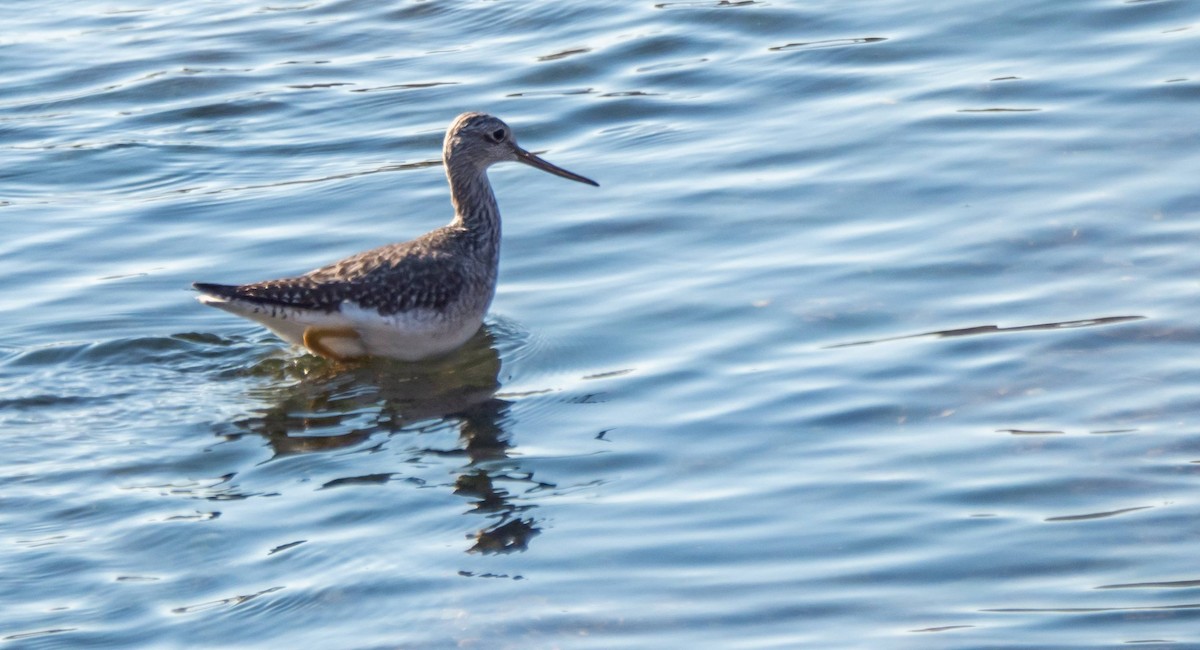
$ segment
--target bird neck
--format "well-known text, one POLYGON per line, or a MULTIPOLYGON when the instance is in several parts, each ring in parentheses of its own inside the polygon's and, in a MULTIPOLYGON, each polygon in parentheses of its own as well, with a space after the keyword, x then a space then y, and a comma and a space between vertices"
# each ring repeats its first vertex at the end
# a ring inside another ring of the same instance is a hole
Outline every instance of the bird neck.
POLYGON ((465 229, 482 249, 494 252, 498 250, 501 230, 499 209, 485 170, 469 166, 456 166, 447 161, 446 167, 451 193, 451 198, 455 213, 451 226, 465 229))

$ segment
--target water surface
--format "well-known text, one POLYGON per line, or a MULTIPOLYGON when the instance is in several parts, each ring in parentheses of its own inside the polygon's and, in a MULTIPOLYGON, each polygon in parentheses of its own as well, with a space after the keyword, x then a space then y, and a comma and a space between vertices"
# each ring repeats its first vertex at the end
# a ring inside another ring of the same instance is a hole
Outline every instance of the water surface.
POLYGON ((1200 371, 1196 370, 1200 151, 1197 9, 1185 0, 917 4, 906 2, 642 2, 611 8, 583 2, 83 2, 0 6, 0 216, 0 387, 0 637, 9 647, 664 648, 1199 647, 1200 371), (291 274, 444 224, 451 214, 438 155, 444 127, 464 110, 489 110, 510 122, 524 146, 602 183, 596 190, 511 164, 491 171, 506 222, 500 285, 486 329, 458 354, 436 362, 338 367, 286 346, 255 325, 194 303, 190 281, 244 282, 291 274))

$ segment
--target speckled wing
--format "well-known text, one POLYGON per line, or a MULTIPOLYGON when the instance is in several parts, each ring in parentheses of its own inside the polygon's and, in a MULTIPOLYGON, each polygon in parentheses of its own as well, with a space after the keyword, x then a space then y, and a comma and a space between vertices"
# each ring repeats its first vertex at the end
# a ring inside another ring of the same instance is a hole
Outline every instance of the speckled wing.
POLYGON ((197 290, 222 298, 330 313, 339 310, 344 301, 352 302, 366 309, 374 309, 384 316, 419 308, 442 310, 459 298, 465 287, 466 281, 457 257, 409 242, 370 250, 300 276, 237 286, 196 283, 197 290))

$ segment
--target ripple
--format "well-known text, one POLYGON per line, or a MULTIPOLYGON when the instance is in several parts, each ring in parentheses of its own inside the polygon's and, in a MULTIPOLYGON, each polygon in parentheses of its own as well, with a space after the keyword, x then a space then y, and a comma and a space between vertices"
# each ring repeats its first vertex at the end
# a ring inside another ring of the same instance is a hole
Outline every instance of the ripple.
POLYGON ((833 39, 804 42, 795 42, 780 46, 769 47, 768 50, 774 51, 811 50, 817 49, 836 48, 858 45, 871 44, 882 42, 888 40, 886 37, 864 37, 858 38, 833 39))
POLYGON ((287 88, 307 90, 308 89, 320 89, 335 88, 345 86, 352 86, 355 84, 348 82, 327 82, 323 83, 291 84, 286 86, 287 88))
POLYGON ((1183 603, 1152 606, 1097 607, 1096 607, 1026 608, 1001 608, 983 609, 982 612, 1009 613, 1046 613, 1079 614, 1113 612, 1163 611, 1200 608, 1200 603, 1183 603))
POLYGON ((975 628, 975 625, 944 625, 946 626, 941 626, 909 630, 913 633, 935 633, 955 630, 975 628))
POLYGON ((1065 431, 1057 430, 1043 430, 1021 429, 997 429, 997 433, 1007 433, 1013 435, 1060 435, 1065 434, 1065 431))
POLYGON ((705 1, 689 1, 662 3, 653 5, 657 9, 665 9, 677 7, 699 7, 728 8, 745 7, 765 4, 759 0, 709 0, 705 1))
POLYGON ((199 186, 176 188, 165 194, 153 198, 168 200, 178 194, 216 195, 252 192, 263 190, 282 190, 298 185, 320 184, 340 181, 375 174, 426 168, 442 165, 440 160, 431 159, 412 162, 385 165, 368 169, 344 172, 309 178, 283 180, 269 183, 244 185, 231 187, 213 188, 199 186))
POLYGON ((878 339, 830 345, 826 348, 837 348, 876 344, 923 337, 943 338, 999 334, 1034 331, 1049 331, 1111 325, 1146 320, 1145 316, 1110 316, 1104 317, 1003 327, 995 325, 985 325, 934 331, 915 334, 901 335, 878 339))
POLYGON ((190 614, 215 609, 236 607, 251 601, 262 596, 280 591, 285 588, 282 586, 276 586, 254 593, 229 597, 221 599, 197 604, 178 607, 170 611, 175 614, 190 614))
POLYGON ((958 109, 957 112, 962 113, 1018 113, 1039 112, 1043 110, 1039 108, 1017 108, 995 107, 986 108, 958 109))
POLYGON ((1184 580, 1153 582, 1144 582, 1103 585, 1095 588, 1100 589, 1159 589, 1163 588, 1168 589, 1193 588, 1200 587, 1200 580, 1184 580))
MULTIPOLYGON (((349 92, 362 93, 381 92, 385 91, 404 90, 413 90, 431 88, 443 86, 449 86, 458 85, 460 82, 438 81, 426 82, 395 84, 374 87, 353 89, 349 92)), ((438 164, 441 164, 439 159, 438 164)))
POLYGON ((359 476, 339 478, 323 483, 319 489, 328 489, 336 487, 351 485, 379 485, 389 482, 396 475, 393 473, 379 473, 359 476))
POLYGON ((699 58, 682 61, 665 62, 636 68, 635 73, 648 73, 689 67, 698 65, 709 62, 709 58, 699 58))
POLYGON ((600 94, 600 97, 608 98, 621 97, 641 97, 660 96, 664 93, 657 93, 641 91, 635 91, 622 91, 608 92, 600 94))
POLYGON ((78 628, 53 628, 22 633, 14 634, 3 637, 3 640, 10 641, 14 641, 70 632, 78 630, 78 628))
POLYGON ((1142 510, 1150 509, 1154 506, 1139 506, 1109 511, 1072 515, 1057 516, 1047 518, 1043 521, 1050 522, 1080 521, 1100 519, 1104 519, 1142 510))
POLYGON ((573 56, 588 53, 592 51, 591 48, 574 48, 570 49, 564 50, 552 54, 540 56, 536 59, 541 62, 542 62, 559 60, 573 56))
POLYGON ((268 555, 273 555, 301 545, 307 542, 307 540, 299 540, 280 545, 273 548, 268 551, 268 555))
POLYGON ((566 96, 594 94, 596 91, 590 87, 584 88, 551 89, 547 90, 517 92, 506 95, 506 97, 514 98, 531 97, 545 97, 566 96))

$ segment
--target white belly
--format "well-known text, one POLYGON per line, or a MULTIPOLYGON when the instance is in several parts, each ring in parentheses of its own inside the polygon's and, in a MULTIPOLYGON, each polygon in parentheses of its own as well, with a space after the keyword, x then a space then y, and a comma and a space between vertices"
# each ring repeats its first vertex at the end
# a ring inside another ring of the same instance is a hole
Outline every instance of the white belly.
POLYGON ((475 334, 482 325, 483 313, 464 318, 449 320, 443 314, 430 310, 415 310, 382 317, 373 310, 365 310, 351 304, 344 304, 341 313, 353 329, 358 332, 365 354, 409 361, 414 361, 447 353, 461 346, 475 334))
POLYGON ((432 310, 421 309, 385 316, 372 309, 364 309, 352 303, 344 303, 338 312, 312 311, 266 306, 205 296, 200 296, 200 301, 263 324, 289 343, 304 347, 306 332, 313 328, 322 332, 321 343, 330 353, 340 358, 356 358, 366 356, 378 356, 407 361, 414 361, 445 354, 461 346, 475 334, 482 324, 486 303, 475 313, 449 315, 432 310))

